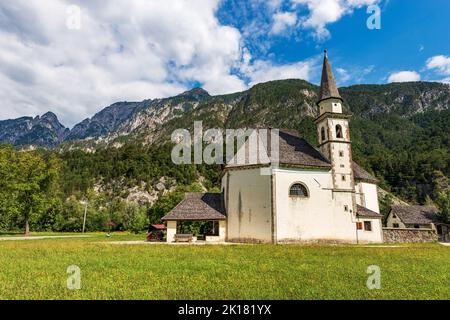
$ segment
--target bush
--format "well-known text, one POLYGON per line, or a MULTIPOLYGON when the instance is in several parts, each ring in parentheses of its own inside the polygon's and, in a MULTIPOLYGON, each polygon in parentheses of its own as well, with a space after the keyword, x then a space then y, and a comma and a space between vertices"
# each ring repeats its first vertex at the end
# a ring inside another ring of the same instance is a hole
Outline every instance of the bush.
POLYGON ((149 225, 149 221, 146 207, 143 207, 133 203, 128 203, 125 209, 124 216, 124 225, 125 229, 130 231, 134 233, 139 233, 148 229, 149 225))
POLYGON ((436 198, 436 203, 440 210, 440 214, 444 221, 448 223, 450 222, 450 188, 446 188, 448 189, 444 191, 439 194, 437 200, 436 198))

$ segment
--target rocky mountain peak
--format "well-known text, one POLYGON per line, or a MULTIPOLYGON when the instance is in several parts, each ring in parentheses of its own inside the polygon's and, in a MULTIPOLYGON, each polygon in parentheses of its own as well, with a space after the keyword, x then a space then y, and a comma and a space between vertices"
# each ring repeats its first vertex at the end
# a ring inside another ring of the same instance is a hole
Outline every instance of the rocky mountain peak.
POLYGON ((0 121, 0 142, 15 145, 36 145, 53 147, 61 143, 69 132, 59 121, 56 115, 52 112, 48 112, 43 115, 34 118, 28 117, 23 117, 11 120, 0 121))
POLYGON ((49 111, 40 117, 39 121, 45 121, 49 123, 50 125, 56 129, 65 129, 64 125, 61 124, 56 114, 52 112, 49 111))
MULTIPOLYGON (((199 119, 216 126, 240 127, 259 126, 289 127, 294 128, 306 118, 316 116, 319 87, 305 81, 294 79, 288 79, 257 84, 247 91, 218 96, 212 96, 202 88, 198 87, 175 96, 162 99, 146 100, 139 102, 117 102, 95 114, 92 118, 85 119, 70 130, 65 128, 54 113, 49 112, 35 118, 29 117, 0 121, 0 143, 8 143, 16 145, 31 144, 52 147, 64 142, 83 140, 83 144, 98 145, 112 143, 117 139, 123 137, 144 139, 149 143, 170 131, 199 119)), ((450 86, 438 83, 421 82, 379 85, 356 85, 339 89, 348 110, 357 115, 367 117, 382 113, 394 113, 403 117, 409 117, 419 113, 430 111, 438 112, 450 109, 450 86)))
POLYGON ((190 99, 197 100, 202 100, 206 98, 210 98, 211 96, 207 91, 200 87, 196 87, 177 96, 179 97, 192 98, 190 99))

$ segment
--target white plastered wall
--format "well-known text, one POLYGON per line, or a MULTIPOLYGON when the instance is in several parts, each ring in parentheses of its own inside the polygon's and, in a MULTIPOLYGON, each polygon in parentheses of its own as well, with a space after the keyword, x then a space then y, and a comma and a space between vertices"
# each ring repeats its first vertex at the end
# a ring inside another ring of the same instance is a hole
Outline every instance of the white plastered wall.
POLYGON ((278 242, 303 241, 311 241, 322 240, 329 241, 356 242, 356 219, 351 211, 353 207, 353 202, 351 193, 336 193, 331 190, 333 185, 331 172, 329 171, 290 169, 275 169, 276 217, 276 233, 278 242), (301 182, 309 189, 309 198, 297 198, 289 196, 289 187, 296 182, 301 182), (349 211, 344 211, 346 205, 349 211))
POLYGON ((361 182, 356 185, 357 195, 356 200, 357 198, 357 204, 358 204, 375 212, 380 213, 378 198, 377 185, 363 182, 361 182))
POLYGON ((398 224, 398 228, 406 228, 405 224, 396 216, 394 219, 392 212, 390 212, 387 218, 386 222, 386 226, 390 228, 393 228, 394 226, 394 224, 398 224))
POLYGON ((380 218, 366 218, 360 217, 359 216, 358 221, 363 223, 363 229, 361 230, 357 230, 358 234, 358 242, 361 243, 382 243, 383 241, 382 228, 382 222, 380 218), (372 229, 371 231, 365 230, 364 225, 365 220, 366 221, 371 222, 372 229))
POLYGON ((229 170, 222 181, 224 189, 229 188, 225 193, 225 198, 227 214, 227 241, 236 241, 245 242, 250 241, 255 242, 272 242, 272 228, 271 175, 261 175, 260 168, 249 169, 229 170))
MULTIPOLYGON (((332 162, 334 177, 335 188, 343 190, 353 190, 353 174, 351 164, 351 153, 350 134, 349 127, 347 119, 331 118, 325 118, 318 124, 317 129, 320 139, 322 127, 326 129, 326 135, 328 143, 323 144, 320 148, 322 153, 332 162), (342 138, 337 138, 336 131, 336 127, 338 124, 342 129, 342 138)), ((320 141, 321 143, 325 141, 320 141)))
POLYGON ((169 244, 170 243, 175 241, 175 236, 177 229, 177 222, 175 221, 167 221, 167 231, 166 240, 169 244))
POLYGON ((336 113, 342 113, 342 104, 341 100, 337 99, 329 99, 325 101, 322 101, 319 105, 319 110, 320 114, 327 113, 327 112, 336 113))

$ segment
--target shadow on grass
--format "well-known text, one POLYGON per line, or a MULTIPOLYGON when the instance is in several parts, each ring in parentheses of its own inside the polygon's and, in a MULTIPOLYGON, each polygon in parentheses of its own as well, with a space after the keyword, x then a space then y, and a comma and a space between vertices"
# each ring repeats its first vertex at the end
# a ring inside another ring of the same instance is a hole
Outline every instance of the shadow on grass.
MULTIPOLYGON (((18 232, 16 232, 12 231, 10 232, 0 232, 0 236, 25 236, 25 233, 23 232, 16 231, 18 232)), ((31 232, 30 235, 32 234, 31 232)))

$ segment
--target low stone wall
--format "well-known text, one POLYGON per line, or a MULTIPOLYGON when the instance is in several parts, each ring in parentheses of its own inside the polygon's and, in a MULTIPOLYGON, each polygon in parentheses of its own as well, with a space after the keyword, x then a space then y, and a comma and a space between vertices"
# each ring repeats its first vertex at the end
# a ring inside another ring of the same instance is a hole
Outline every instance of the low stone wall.
POLYGON ((430 229, 418 229, 396 228, 383 228, 383 235, 384 243, 419 243, 438 242, 438 235, 434 230, 430 229))

